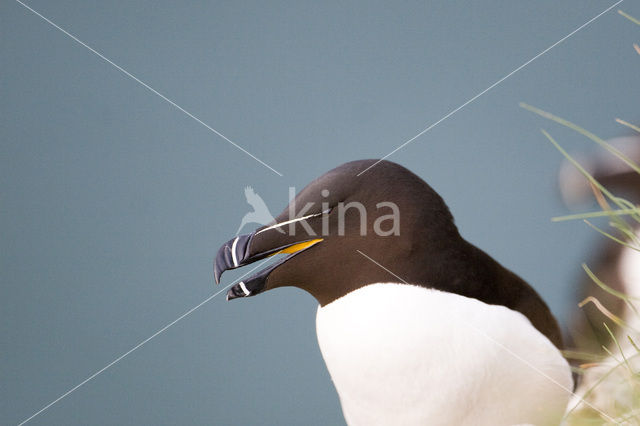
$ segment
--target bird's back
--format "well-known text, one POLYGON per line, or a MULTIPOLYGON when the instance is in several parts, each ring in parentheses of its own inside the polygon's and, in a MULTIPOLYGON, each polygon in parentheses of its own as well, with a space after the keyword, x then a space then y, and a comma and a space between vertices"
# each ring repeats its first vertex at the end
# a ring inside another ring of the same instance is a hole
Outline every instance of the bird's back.
POLYGON ((350 425, 506 425, 527 423, 539 425, 559 423, 570 395, 572 380, 568 365, 554 345, 521 314, 503 306, 486 304, 478 300, 450 293, 403 284, 384 283, 365 286, 317 310, 317 331, 320 348, 339 395, 345 418, 350 425))

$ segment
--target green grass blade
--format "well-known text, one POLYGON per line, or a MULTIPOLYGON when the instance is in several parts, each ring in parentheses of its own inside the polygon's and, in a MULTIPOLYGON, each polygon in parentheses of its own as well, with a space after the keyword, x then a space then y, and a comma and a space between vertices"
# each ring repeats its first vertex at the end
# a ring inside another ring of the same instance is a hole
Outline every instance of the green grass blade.
POLYGON ((591 140, 595 142, 621 160, 638 173, 640 173, 640 166, 619 150, 607 142, 591 132, 581 127, 574 123, 559 117, 553 114, 533 106, 520 102, 521 107, 545 118, 552 120, 581 134, 591 140))
POLYGON ((622 292, 615 290, 600 280, 590 269, 584 262, 582 266, 585 271, 591 280, 595 283, 604 291, 622 300, 640 300, 640 298, 629 296, 622 292))
MULTIPOLYGON (((585 220, 584 222, 592 228, 603 235, 612 240, 626 247, 636 251, 640 251, 640 247, 637 247, 620 239, 617 238, 589 222, 589 221, 585 220)), ((615 224, 611 224, 611 226, 615 226, 615 224)))
POLYGON ((622 10, 618 10, 618 13, 632 22, 638 25, 640 25, 640 20, 637 19, 632 16, 629 15, 623 11, 622 10))
MULTIPOLYGON (((616 345, 620 353, 627 368, 632 375, 635 374, 625 355, 623 350, 615 336, 611 331, 607 324, 603 322, 603 324, 607 331, 616 345)), ((613 357, 613 354, 610 355, 613 357)), ((608 349, 607 352, 609 352, 608 349)))
POLYGON ((564 150, 546 130, 541 129, 542 132, 547 138, 565 158, 573 164, 580 172, 582 174, 608 198, 622 209, 627 208, 627 206, 621 204, 618 198, 611 193, 603 186, 589 173, 571 156, 564 150))
MULTIPOLYGON (((581 397, 581 401, 576 404, 569 410, 565 414, 564 419, 567 419, 571 413, 577 409, 597 387, 607 379, 615 370, 623 364, 618 363, 613 366, 594 383, 581 397)), ((640 354, 635 354, 629 358, 634 358, 640 355, 640 354)))
POLYGON ((618 123, 628 127, 637 132, 640 133, 640 127, 637 126, 627 122, 618 118, 615 121, 618 123))
POLYGON ((626 216, 628 215, 639 214, 637 207, 631 209, 622 209, 606 211, 601 211, 582 213, 575 214, 562 216, 553 217, 551 220, 554 222, 559 222, 563 221, 585 219, 602 217, 606 217, 611 215, 626 216))

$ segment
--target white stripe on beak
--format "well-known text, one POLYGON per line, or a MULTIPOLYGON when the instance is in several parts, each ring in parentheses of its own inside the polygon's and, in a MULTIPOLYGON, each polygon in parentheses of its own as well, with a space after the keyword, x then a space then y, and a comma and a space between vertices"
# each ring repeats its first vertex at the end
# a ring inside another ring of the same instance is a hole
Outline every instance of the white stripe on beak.
POLYGON ((239 284, 242 290, 245 294, 245 296, 247 296, 251 293, 250 292, 247 288, 243 281, 239 281, 241 282, 239 284))
POLYGON ((269 230, 273 229, 292 223, 307 219, 313 217, 319 216, 326 212, 327 212, 331 209, 328 209, 324 212, 307 215, 302 217, 296 218, 275 224, 256 232, 256 235, 269 230))
POLYGON ((233 242, 232 245, 231 251, 232 253, 232 258, 234 266, 234 267, 238 267, 238 264, 236 252, 236 248, 239 237, 236 237, 233 242))

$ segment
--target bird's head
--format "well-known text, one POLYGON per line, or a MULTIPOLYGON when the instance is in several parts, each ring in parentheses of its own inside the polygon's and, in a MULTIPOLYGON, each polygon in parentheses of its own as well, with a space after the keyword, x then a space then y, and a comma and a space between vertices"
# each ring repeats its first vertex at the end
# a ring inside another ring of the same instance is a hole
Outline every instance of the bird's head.
POLYGON ((383 160, 367 171, 377 160, 360 160, 344 164, 320 176, 302 190, 273 222, 250 233, 231 239, 220 248, 214 261, 214 275, 217 283, 225 270, 238 268, 277 254, 288 255, 232 287, 227 294, 228 299, 252 296, 277 287, 294 286, 307 291, 324 305, 364 285, 377 282, 395 282, 417 280, 421 277, 410 276, 394 277, 394 271, 385 270, 384 265, 393 264, 402 272, 402 265, 417 261, 411 254, 429 252, 428 247, 437 250, 459 235, 448 209, 437 193, 419 177, 398 164, 383 160))

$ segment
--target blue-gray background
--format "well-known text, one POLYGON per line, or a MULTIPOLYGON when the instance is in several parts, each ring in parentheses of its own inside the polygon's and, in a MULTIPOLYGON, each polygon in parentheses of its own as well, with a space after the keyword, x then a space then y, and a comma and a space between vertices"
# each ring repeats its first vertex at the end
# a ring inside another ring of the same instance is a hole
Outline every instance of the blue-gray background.
MULTIPOLYGON (((285 175, 276 175, 14 1, 1 0, 0 15, 0 424, 17 424, 215 292, 210 263, 219 245, 232 236, 248 209, 242 187, 252 185, 276 214, 287 204, 289 186, 301 188, 312 179, 344 161, 382 156, 611 5, 612 1, 408 2, 302 2, 32 1, 28 4, 285 175)), ((576 302, 572 286, 596 236, 581 223, 552 224, 549 217, 567 212, 555 190, 555 176, 561 157, 538 131, 544 126, 571 151, 594 150, 588 141, 517 107, 521 100, 567 117, 608 138, 625 133, 612 118, 637 119, 638 57, 631 44, 640 40, 640 29, 612 10, 390 158, 413 170, 439 191, 451 208, 463 235, 525 278, 539 290, 563 323, 576 302)), ((315 339, 315 300, 298 289, 281 289, 255 298, 226 303, 223 293, 32 420, 29 424, 342 424, 338 402, 315 339)), ((640 17, 640 3, 628 0, 619 8, 640 17)), ((224 285, 242 273, 224 275, 224 285)))

